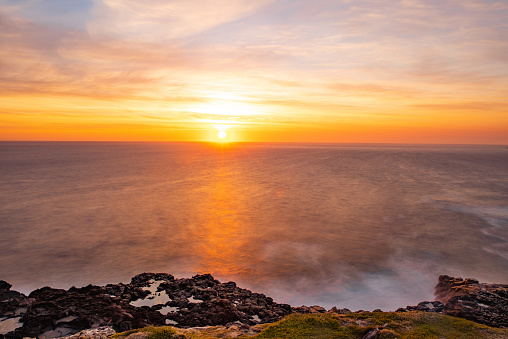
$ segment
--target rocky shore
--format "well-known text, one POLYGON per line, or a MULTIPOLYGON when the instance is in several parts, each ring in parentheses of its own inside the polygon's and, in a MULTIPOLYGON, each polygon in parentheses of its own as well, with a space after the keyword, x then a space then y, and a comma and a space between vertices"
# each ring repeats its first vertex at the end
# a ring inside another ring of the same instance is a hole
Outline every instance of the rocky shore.
MULTIPOLYGON (((0 280, 0 338, 21 338, 26 337, 49 338, 70 336, 87 329, 96 329, 90 333, 103 333, 97 336, 143 327, 169 325, 183 328, 221 325, 238 327, 239 332, 252 334, 256 324, 274 322, 292 313, 322 313, 329 312, 343 314, 352 313, 347 309, 339 309, 335 307, 328 311, 318 306, 308 306, 295 307, 274 302, 272 298, 240 288, 234 282, 220 283, 209 274, 197 275, 191 278, 177 279, 170 274, 160 273, 145 273, 134 276, 129 284, 109 284, 105 286, 90 285, 80 288, 73 287, 68 290, 45 287, 31 292, 28 296, 10 289, 12 285, 0 280)), ((474 279, 455 278, 442 275, 436 287, 436 300, 422 302, 415 306, 400 307, 397 312, 419 311, 439 313, 463 318, 494 327, 508 328, 508 285, 481 283, 474 279)))

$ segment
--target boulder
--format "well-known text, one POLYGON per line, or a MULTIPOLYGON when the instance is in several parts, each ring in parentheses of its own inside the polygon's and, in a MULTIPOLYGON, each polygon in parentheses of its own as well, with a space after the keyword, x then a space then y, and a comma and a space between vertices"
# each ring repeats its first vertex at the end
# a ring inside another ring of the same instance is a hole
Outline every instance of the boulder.
POLYGON ((25 313, 31 300, 23 294, 19 292, 10 290, 10 284, 9 288, 5 288, 2 290, 0 290, 0 317, 11 317, 18 316, 25 313))
POLYGON ((352 313, 352 311, 346 308, 338 309, 338 308, 334 306, 328 312, 332 313, 343 314, 347 315, 352 313))
POLYGON ((443 308, 443 304, 439 301, 422 301, 424 302, 420 302, 417 306, 408 306, 404 309, 402 309, 398 308, 396 312, 414 311, 420 311, 438 313, 442 313, 443 308))
POLYGON ((463 318, 494 327, 508 328, 508 285, 480 283, 475 279, 467 278, 469 279, 456 278, 445 275, 441 275, 435 290, 436 300, 443 303, 443 308, 442 313, 448 315, 463 318))
POLYGON ((9 290, 12 286, 12 285, 2 280, 0 280, 0 293, 3 292, 5 292, 9 290))

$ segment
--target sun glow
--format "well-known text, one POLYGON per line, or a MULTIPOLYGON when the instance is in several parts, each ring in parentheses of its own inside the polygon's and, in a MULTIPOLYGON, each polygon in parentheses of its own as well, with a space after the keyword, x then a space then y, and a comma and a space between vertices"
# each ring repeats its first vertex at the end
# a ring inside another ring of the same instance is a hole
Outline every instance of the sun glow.
POLYGON ((221 124, 214 124, 213 127, 214 130, 213 135, 213 141, 223 143, 232 141, 232 136, 230 132, 231 125, 221 124))
POLYGON ((187 110, 195 113, 216 116, 226 116, 230 117, 249 116, 256 116, 260 114, 259 109, 254 104, 248 103, 249 99, 248 98, 234 97, 223 92, 221 95, 217 94, 213 97, 208 97, 211 99, 206 102, 199 104, 195 104, 188 106, 187 110))
POLYGON ((219 139, 224 140, 225 140, 227 136, 227 132, 223 130, 219 131, 218 131, 217 135, 219 139))

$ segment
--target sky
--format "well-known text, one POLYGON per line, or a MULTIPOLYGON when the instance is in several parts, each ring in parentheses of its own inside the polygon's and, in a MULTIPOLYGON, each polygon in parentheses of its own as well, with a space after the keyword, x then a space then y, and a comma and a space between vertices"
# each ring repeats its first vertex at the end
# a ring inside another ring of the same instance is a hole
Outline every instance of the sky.
POLYGON ((508 144, 508 0, 143 0, 0 0, 0 140, 220 141, 219 132, 225 141, 399 143, 508 144))

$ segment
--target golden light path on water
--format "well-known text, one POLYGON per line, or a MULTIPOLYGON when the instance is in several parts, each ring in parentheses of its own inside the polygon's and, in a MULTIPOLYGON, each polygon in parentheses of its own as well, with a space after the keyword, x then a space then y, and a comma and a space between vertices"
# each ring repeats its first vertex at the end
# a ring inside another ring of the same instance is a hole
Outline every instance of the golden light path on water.
POLYGON ((248 268, 247 262, 251 262, 253 258, 247 254, 245 250, 252 241, 253 230, 251 225, 246 224, 243 216, 250 214, 249 197, 244 193, 253 189, 246 187, 247 181, 241 183, 237 181, 244 177, 236 168, 235 173, 231 173, 228 163, 233 155, 228 151, 227 146, 217 144, 217 155, 219 159, 210 174, 210 180, 207 186, 202 188, 200 192, 203 198, 197 208, 196 214, 203 217, 202 222, 191 230, 192 236, 197 240, 195 252, 198 257, 194 270, 198 272, 209 272, 213 275, 225 277, 232 276, 239 276, 248 277, 252 276, 253 270, 248 268))

